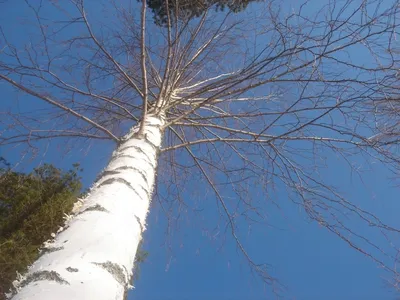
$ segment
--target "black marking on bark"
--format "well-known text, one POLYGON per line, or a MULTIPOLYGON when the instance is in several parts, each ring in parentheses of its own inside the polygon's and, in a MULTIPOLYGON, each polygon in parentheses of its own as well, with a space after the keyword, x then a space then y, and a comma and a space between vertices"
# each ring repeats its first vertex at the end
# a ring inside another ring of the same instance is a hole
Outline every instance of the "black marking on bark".
POLYGON ((141 197, 133 186, 126 180, 122 178, 111 178, 106 180, 105 181, 98 185, 98 188, 104 185, 109 185, 114 183, 117 182, 121 183, 128 186, 140 199, 141 197))
MULTIPOLYGON (((155 166, 152 162, 151 158, 147 155, 147 153, 143 151, 140 147, 134 146, 130 146, 123 148, 119 151, 123 151, 130 148, 134 148, 139 152, 143 154, 146 158, 144 161, 152 167, 154 168, 155 166)), ((127 157, 137 159, 137 158, 138 157, 127 154, 127 155, 122 154, 120 155, 115 156, 112 160, 122 157, 127 157)), ((155 162, 155 159, 154 160, 155 162)))
POLYGON ((108 261, 104 263, 100 263, 92 262, 93 264, 101 267, 107 271, 113 276, 115 280, 121 284, 121 285, 126 286, 126 277, 123 268, 117 264, 109 261, 108 261))
MULTIPOLYGON (((143 140, 149 144, 150 144, 151 148, 152 146, 154 150, 155 149, 158 147, 149 139, 149 135, 154 135, 152 136, 156 135, 151 131, 146 131, 148 132, 145 132, 143 136, 139 137, 137 137, 141 140, 143 140)), ((151 126, 151 125, 148 127, 160 127, 158 126, 153 126, 155 125, 151 126)))
MULTIPOLYGON (((128 275, 128 278, 127 283, 124 288, 124 291, 123 300, 127 300, 128 298, 128 294, 129 290, 132 290, 133 288, 133 276, 130 276, 128 275)), ((129 274, 127 270, 125 266, 124 267, 124 268, 126 272, 127 273, 125 274, 129 274)))
POLYGON ((46 254, 62 250, 65 248, 62 246, 60 247, 54 247, 42 248, 40 252, 40 257, 46 254))
MULTIPOLYGON (((148 137, 149 133, 145 133, 143 136, 139 137, 135 134, 134 136, 134 140, 135 139, 146 142, 148 144, 154 149, 152 150, 156 150, 159 147, 157 146, 150 140, 149 139, 148 137)), ((124 142, 126 142, 131 140, 133 139, 128 139, 124 140, 124 142)), ((152 132, 149 134, 155 135, 152 132)))
POLYGON ((65 269, 69 272, 77 272, 80 271, 76 268, 68 267, 65 269))
POLYGON ((115 155, 110 161, 110 163, 115 160, 121 158, 125 157, 126 158, 127 158, 137 159, 137 157, 130 155, 115 155))
POLYGON ((157 150, 159 147, 154 144, 148 137, 146 133, 145 137, 145 141, 155 150, 157 150))
POLYGON ((127 300, 128 298, 128 294, 129 290, 133 290, 134 288, 133 286, 134 276, 130 275, 132 276, 127 275, 129 276, 128 278, 128 282, 125 287, 124 290, 124 296, 123 300, 127 300))
POLYGON ((103 177, 109 175, 115 175, 119 173, 119 172, 111 170, 112 171, 104 171, 99 174, 96 178, 95 180, 96 182, 100 180, 103 177))
POLYGON ((147 127, 155 127, 159 128, 162 126, 159 124, 154 124, 146 122, 145 125, 147 127))
POLYGON ((111 170, 107 171, 104 171, 102 176, 110 175, 114 175, 119 174, 119 172, 115 170, 111 170))
POLYGON ((151 159, 145 151, 140 147, 133 145, 132 146, 128 146, 123 148, 117 151, 121 152, 125 151, 125 150, 133 148, 134 149, 146 156, 146 158, 150 161, 151 159))
POLYGON ((42 281, 45 280, 50 281, 54 281, 60 284, 65 284, 69 285, 69 282, 63 279, 57 272, 44 270, 45 271, 39 271, 35 272, 32 274, 28 275, 26 279, 21 282, 21 287, 23 287, 27 285, 32 282, 42 281))
POLYGON ((123 166, 119 167, 113 170, 116 170, 114 171, 121 170, 132 170, 139 173, 142 177, 148 186, 149 186, 149 184, 146 174, 141 170, 135 167, 126 166, 123 166))
POLYGON ((124 147, 120 149, 118 149, 118 152, 122 152, 129 149, 134 148, 136 149, 140 147, 134 146, 127 146, 125 147, 124 147))
POLYGON ((139 224, 141 231, 142 234, 144 232, 144 228, 142 224, 141 223, 140 218, 138 216, 134 215, 134 216, 139 224))
POLYGON ((140 187, 145 193, 148 197, 150 197, 150 193, 144 186, 140 185, 137 186, 141 186, 140 187))
MULTIPOLYGON (((110 161, 110 163, 117 159, 122 158, 124 157, 133 159, 138 160, 138 157, 131 155, 125 154, 127 155, 123 154, 121 155, 117 155, 113 157, 110 161)), ((155 164, 154 164, 150 161, 146 159, 144 159, 140 161, 143 161, 147 163, 147 164, 151 166, 151 168, 156 168, 157 164, 156 160, 154 160, 155 162, 155 164)), ((156 159, 158 156, 159 155, 156 155, 156 159)))
POLYGON ((80 215, 86 212, 91 211, 96 211, 109 213, 109 211, 105 208, 99 204, 95 204, 95 205, 87 207, 87 208, 77 214, 78 215, 80 215))
POLYGON ((155 161, 155 157, 153 160, 142 148, 139 148, 138 151, 142 153, 147 159, 150 164, 153 165, 152 162, 153 161, 155 161))
POLYGON ((123 300, 127 300, 128 299, 128 295, 129 289, 127 284, 124 288, 124 292, 122 300, 123 298, 123 300))

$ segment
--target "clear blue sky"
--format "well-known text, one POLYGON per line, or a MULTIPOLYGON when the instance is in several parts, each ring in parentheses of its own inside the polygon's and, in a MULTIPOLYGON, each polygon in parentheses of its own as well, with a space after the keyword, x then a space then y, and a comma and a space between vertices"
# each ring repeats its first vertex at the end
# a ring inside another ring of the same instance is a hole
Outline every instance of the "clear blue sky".
MULTIPOLYGON (((205 194, 203 207, 204 212, 196 217, 192 213, 182 214, 178 228, 173 233, 168 234, 167 220, 158 203, 154 202, 148 220, 148 229, 145 234, 144 248, 149 252, 148 260, 140 266, 140 278, 135 283, 135 290, 131 292, 128 299, 143 300, 200 300, 273 299, 270 288, 262 284, 260 280, 249 272, 249 268, 227 233, 227 240, 223 241, 222 232, 216 241, 208 235, 219 217, 211 210, 205 194)), ((276 194, 276 201, 281 204, 281 210, 271 207, 268 213, 270 226, 265 225, 252 228, 251 232, 247 236, 248 227, 242 228, 246 247, 257 261, 270 263, 273 272, 287 288, 283 293, 284 299, 313 300, 328 299, 396 299, 395 295, 382 279, 386 275, 374 263, 316 224, 309 222, 303 211, 288 201, 286 193, 276 194)), ((388 172, 384 168, 375 166, 372 170, 365 166, 365 175, 363 184, 356 176, 350 174, 346 165, 332 157, 327 168, 322 175, 335 185, 340 186, 346 195, 386 218, 390 224, 400 227, 398 195, 398 187, 387 180, 388 172)), ((83 175, 85 186, 89 186, 97 174, 104 166, 114 146, 107 142, 96 142, 96 148, 87 152, 76 149, 66 154, 63 148, 54 143, 49 146, 45 156, 40 155, 31 162, 26 161, 23 165, 29 168, 43 162, 53 163, 58 167, 67 169, 75 162, 80 161, 84 170, 83 175)), ((0 21, 17 42, 24 42, 23 30, 18 24, 19 17, 23 16, 23 0, 14 0, 1 4, 0 21)), ((0 110, 16 100, 15 92, 0 81, 0 88, 3 100, 0 104, 0 110)), ((19 152, 6 148, 0 148, 0 155, 14 162, 19 161, 19 152)), ((20 99, 25 111, 38 107, 39 102, 24 96, 20 99)), ((192 195, 188 192, 185 196, 189 204, 192 195)))

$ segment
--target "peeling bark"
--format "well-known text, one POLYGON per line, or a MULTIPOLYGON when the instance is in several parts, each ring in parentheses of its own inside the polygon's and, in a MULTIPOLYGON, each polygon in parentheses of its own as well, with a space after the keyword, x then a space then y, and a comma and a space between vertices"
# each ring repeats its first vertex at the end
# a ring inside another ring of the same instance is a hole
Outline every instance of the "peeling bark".
POLYGON ((123 299, 128 287, 134 265, 135 257, 142 234, 145 229, 145 222, 150 203, 156 175, 157 157, 162 138, 162 129, 163 121, 161 117, 149 114, 145 119, 144 133, 140 138, 137 134, 140 124, 133 128, 116 150, 113 155, 106 169, 100 176, 79 210, 73 218, 69 220, 65 230, 59 233, 48 247, 58 251, 46 251, 30 268, 28 273, 15 286, 18 293, 11 299, 49 300, 94 299, 98 300, 123 299))

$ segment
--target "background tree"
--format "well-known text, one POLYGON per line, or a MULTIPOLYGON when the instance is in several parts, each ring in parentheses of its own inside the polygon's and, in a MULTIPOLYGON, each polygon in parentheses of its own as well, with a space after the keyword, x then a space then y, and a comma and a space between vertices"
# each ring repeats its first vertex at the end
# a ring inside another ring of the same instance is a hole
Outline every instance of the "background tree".
POLYGON ((237 13, 243 10, 252 2, 261 1, 259 0, 203 0, 189 1, 191 0, 177 1, 175 0, 169 1, 168 10, 167 14, 166 7, 166 2, 161 0, 148 0, 147 3, 148 6, 152 11, 155 22, 159 25, 164 25, 164 26, 168 24, 168 15, 176 20, 176 16, 177 17, 186 21, 195 17, 199 17, 206 11, 215 6, 216 11, 222 11, 227 8, 229 11, 237 13))
POLYGON ((211 8, 204 11, 199 18, 183 18, 178 14, 171 16, 169 2, 165 1, 166 27, 156 27, 146 17, 146 1, 138 11, 135 1, 116 2, 92 5, 77 0, 61 3, 26 3, 38 25, 38 30, 29 36, 29 43, 22 46, 3 30, 2 51, 0 58, 0 80, 23 93, 24 104, 29 108, 29 101, 43 101, 39 109, 28 109, 22 112, 12 107, 3 112, 3 131, 0 142, 4 147, 21 146, 24 153, 35 150, 44 139, 60 140, 70 149, 83 147, 79 141, 107 140, 115 143, 116 148, 107 167, 98 178, 80 210, 55 239, 48 252, 35 263, 20 284, 20 290, 14 299, 74 299, 107 299, 122 298, 128 288, 135 256, 144 229, 158 167, 157 198, 162 205, 186 205, 181 193, 200 188, 202 198, 207 187, 228 232, 252 270, 276 289, 278 284, 267 265, 254 261, 242 241, 237 229, 245 223, 264 223, 269 202, 275 190, 287 192, 288 199, 303 209, 309 218, 339 237, 350 246, 373 260, 396 280, 397 272, 393 266, 397 256, 396 237, 399 231, 373 213, 362 208, 356 200, 345 196, 318 173, 325 167, 328 154, 341 158, 355 171, 354 162, 380 163, 395 171, 398 166, 397 140, 374 139, 388 121, 381 109, 381 101, 397 94, 396 81, 398 61, 391 51, 398 31, 398 1, 358 1, 315 3, 307 10, 308 1, 289 9, 274 2, 263 4, 250 19, 245 14, 217 13, 211 8), (371 238, 372 231, 380 232, 384 241, 371 238), (353 224, 363 224, 362 230, 353 224), (112 22, 104 21, 111 16, 112 22))
POLYGON ((1 290, 0 299, 6 299, 4 294, 12 288, 12 282, 16 279, 17 273, 25 273, 28 266, 34 262, 39 256, 39 249, 45 241, 51 239, 51 234, 55 234, 64 221, 65 215, 70 213, 81 188, 80 179, 78 175, 78 165, 72 170, 64 172, 50 165, 44 165, 27 174, 11 171, 8 167, 0 169, 0 284, 1 290))

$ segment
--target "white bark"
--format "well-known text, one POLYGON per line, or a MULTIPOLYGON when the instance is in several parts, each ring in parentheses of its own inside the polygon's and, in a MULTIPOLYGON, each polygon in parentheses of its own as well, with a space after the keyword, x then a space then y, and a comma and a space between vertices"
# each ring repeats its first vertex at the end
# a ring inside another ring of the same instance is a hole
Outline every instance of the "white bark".
POLYGON ((114 153, 107 167, 95 184, 89 195, 85 200, 78 214, 68 222, 63 231, 59 233, 48 247, 46 253, 39 258, 30 268, 26 276, 19 281, 16 287, 19 292, 11 299, 16 300, 28 299, 33 300, 67 300, 80 299, 101 300, 122 299, 128 287, 132 272, 136 253, 144 228, 156 175, 157 157, 158 150, 161 144, 163 121, 161 117, 150 115, 145 120, 144 137, 140 138, 135 134, 140 126, 135 127, 114 153))

